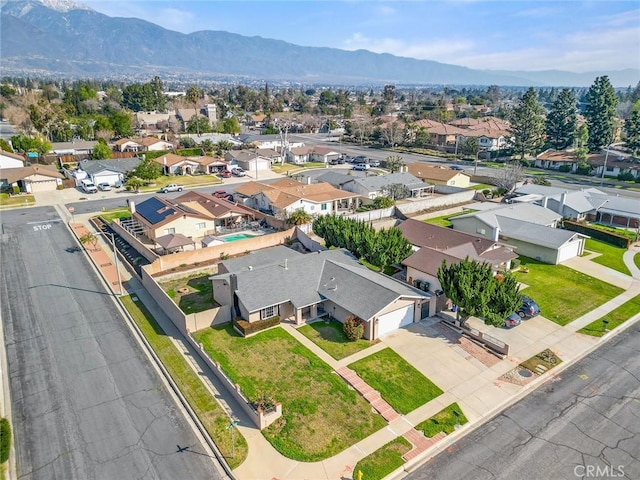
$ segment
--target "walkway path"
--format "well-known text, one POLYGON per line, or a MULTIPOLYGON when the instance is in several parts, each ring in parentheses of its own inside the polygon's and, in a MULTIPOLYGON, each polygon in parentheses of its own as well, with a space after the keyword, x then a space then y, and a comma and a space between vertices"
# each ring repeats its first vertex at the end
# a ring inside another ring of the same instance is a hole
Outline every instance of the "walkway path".
MULTIPOLYGON (((403 436, 416 447, 404 456, 410 465, 420 462, 443 447, 442 435, 428 439, 415 430, 415 426, 454 402, 458 402, 473 427, 516 401, 549 376, 542 376, 524 387, 497 380, 500 376, 514 367, 513 359, 508 358, 490 366, 469 362, 466 375, 456 377, 457 372, 450 371, 446 389, 440 375, 428 370, 445 368, 438 362, 420 362, 419 370, 440 385, 445 393, 406 415, 392 415, 378 403, 378 407, 388 415, 388 425, 337 455, 324 461, 305 463, 285 458, 275 450, 252 424, 218 380, 184 339, 181 334, 142 286, 121 265, 121 272, 127 292, 137 294, 201 377, 214 396, 229 413, 240 420, 239 429, 249 443, 249 457, 234 473, 239 480, 262 478, 335 480, 353 478, 353 468, 358 461, 399 436, 403 436)), ((623 278, 606 268, 588 261, 575 262, 575 268, 607 281, 611 278, 620 283, 626 282, 626 291, 597 309, 567 325, 541 337, 528 347, 533 354, 547 348, 562 352, 563 364, 550 373, 555 375, 570 363, 582 357, 601 342, 624 327, 618 328, 600 340, 576 333, 578 329, 612 310, 625 301, 640 293, 640 272, 633 263, 633 254, 639 251, 637 247, 623 257, 634 277, 623 278)), ((366 384, 351 376, 346 366, 362 357, 391 346, 406 358, 417 359, 428 351, 432 358, 449 358, 451 346, 440 337, 430 337, 404 329, 385 337, 382 342, 338 362, 290 325, 282 325, 286 330, 333 368, 346 376, 367 395, 366 384), (402 335, 422 341, 414 351, 396 347, 402 344, 402 335)), ((112 286, 115 267, 106 253, 88 252, 112 286)), ((463 429, 448 436, 447 445, 467 429, 463 429)), ((109 250, 104 240, 100 238, 96 250, 109 250)), ((640 318, 640 313, 626 322, 625 327, 640 318)), ((81 236, 83 230, 73 226, 81 236)))

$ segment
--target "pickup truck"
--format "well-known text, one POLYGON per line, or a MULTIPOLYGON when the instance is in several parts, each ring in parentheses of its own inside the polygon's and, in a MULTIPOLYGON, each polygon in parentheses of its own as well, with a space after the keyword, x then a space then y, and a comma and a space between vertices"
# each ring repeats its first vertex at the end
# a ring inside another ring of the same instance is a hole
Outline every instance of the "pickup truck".
POLYGON ((182 186, 175 184, 169 184, 164 187, 161 190, 162 193, 175 192, 180 192, 183 190, 183 186, 182 186))

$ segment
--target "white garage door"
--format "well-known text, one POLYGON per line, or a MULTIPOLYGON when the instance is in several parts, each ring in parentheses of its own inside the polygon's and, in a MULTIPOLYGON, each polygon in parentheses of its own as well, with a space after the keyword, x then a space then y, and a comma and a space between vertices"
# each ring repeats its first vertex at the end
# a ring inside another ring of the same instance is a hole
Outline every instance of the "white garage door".
POLYGON ((57 187, 57 182, 54 180, 50 181, 45 181, 31 182, 31 190, 33 193, 38 192, 51 191, 55 191, 57 187))
POLYGON ((410 305, 403 308, 381 315, 378 322, 378 331, 377 336, 379 337, 396 330, 401 327, 411 324, 413 322, 414 314, 414 305, 410 305))
POLYGON ((568 259, 573 258, 579 255, 579 250, 582 243, 581 241, 576 241, 565 245, 561 247, 558 253, 558 264, 568 259))

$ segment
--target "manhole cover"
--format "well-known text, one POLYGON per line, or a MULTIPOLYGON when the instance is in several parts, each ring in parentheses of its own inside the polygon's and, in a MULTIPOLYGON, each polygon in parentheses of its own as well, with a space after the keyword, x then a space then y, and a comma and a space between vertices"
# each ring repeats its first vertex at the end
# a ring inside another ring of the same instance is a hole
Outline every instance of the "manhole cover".
POLYGON ((523 377, 528 378, 532 376, 534 374, 528 370, 524 369, 520 369, 519 371, 518 369, 518 374, 523 377))

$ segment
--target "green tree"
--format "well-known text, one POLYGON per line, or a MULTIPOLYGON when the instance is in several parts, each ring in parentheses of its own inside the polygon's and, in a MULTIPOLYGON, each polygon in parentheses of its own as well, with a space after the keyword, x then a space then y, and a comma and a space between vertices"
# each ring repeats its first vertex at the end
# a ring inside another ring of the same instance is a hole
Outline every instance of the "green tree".
MULTIPOLYGON (((193 104, 194 110, 194 116, 198 116, 197 104, 201 96, 202 92, 198 87, 192 86, 187 89, 186 98, 189 103, 193 104)), ((197 134, 200 135, 199 127, 201 127, 197 121, 196 123, 197 134)))
POLYGON ((0 150, 8 152, 13 152, 13 150, 10 144, 4 139, 0 138, 0 150))
POLYGON ((628 118, 625 122, 624 128, 625 134, 625 144, 627 148, 631 150, 634 156, 637 156, 640 149, 640 110, 633 110, 628 118))
POLYGON ((310 222, 312 218, 304 209, 300 208, 293 211, 287 220, 289 224, 298 225, 306 224, 310 222))
POLYGON ((100 138, 92 151, 91 158, 94 160, 106 159, 111 158, 112 154, 111 150, 107 144, 106 140, 100 138))
POLYGON ((11 136, 11 143, 16 151, 23 153, 32 152, 36 152, 40 155, 44 155, 51 150, 52 146, 48 140, 32 136, 22 135, 11 136))
POLYGON ((392 155, 385 158, 386 167, 391 173, 395 173, 400 171, 405 164, 401 155, 392 155))
POLYGON ((387 196, 378 196, 374 199, 373 204, 376 209, 380 209, 389 208, 394 205, 394 201, 391 197, 387 196))
POLYGON ((585 111, 589 133, 588 146, 590 152, 599 152, 604 146, 608 146, 614 141, 616 110, 618 98, 608 76, 602 76, 596 78, 593 85, 589 89, 586 96, 587 105, 585 111))
POLYGON ((480 149, 480 145, 477 137, 468 137, 460 143, 460 149, 463 155, 473 157, 471 158, 476 159, 479 153, 480 149))
POLYGON ((125 110, 119 110, 109 115, 109 122, 111 126, 115 136, 122 137, 128 137, 133 135, 133 118, 131 114, 125 110))
POLYGON ((577 126, 577 97, 573 91, 566 88, 562 90, 553 103, 551 109, 546 118, 545 126, 548 144, 555 150, 563 150, 573 145, 577 126))
POLYGON ((222 123, 222 133, 229 133, 231 134, 240 133, 241 129, 237 119, 234 115, 234 117, 226 118, 222 123))
POLYGON ((160 164, 154 160, 149 158, 145 158, 133 171, 134 176, 146 182, 151 182, 157 178, 162 175, 162 168, 160 164))
POLYGON ((0 464, 5 463, 9 458, 10 451, 11 445, 11 439, 12 435, 11 428, 8 418, 0 418, 0 464))
POLYGON ((514 277, 508 273, 496 278, 489 263, 481 263, 467 258, 457 263, 448 264, 444 260, 438 271, 437 276, 445 294, 457 307, 457 320, 464 324, 471 315, 482 319, 487 323, 498 327, 502 325, 506 317, 516 310, 522 303, 522 297, 518 290, 518 284, 514 277))
POLYGON ((509 116, 510 123, 509 134, 510 134, 509 143, 512 146, 514 153, 522 159, 528 154, 536 154, 544 143, 543 136, 544 131, 543 108, 537 101, 537 95, 534 89, 530 87, 520 100, 509 116))
POLYGON ((210 122, 208 118, 204 116, 200 115, 195 115, 189 119, 187 123, 186 130, 187 133, 196 133, 198 136, 202 133, 210 133, 212 130, 210 122))

